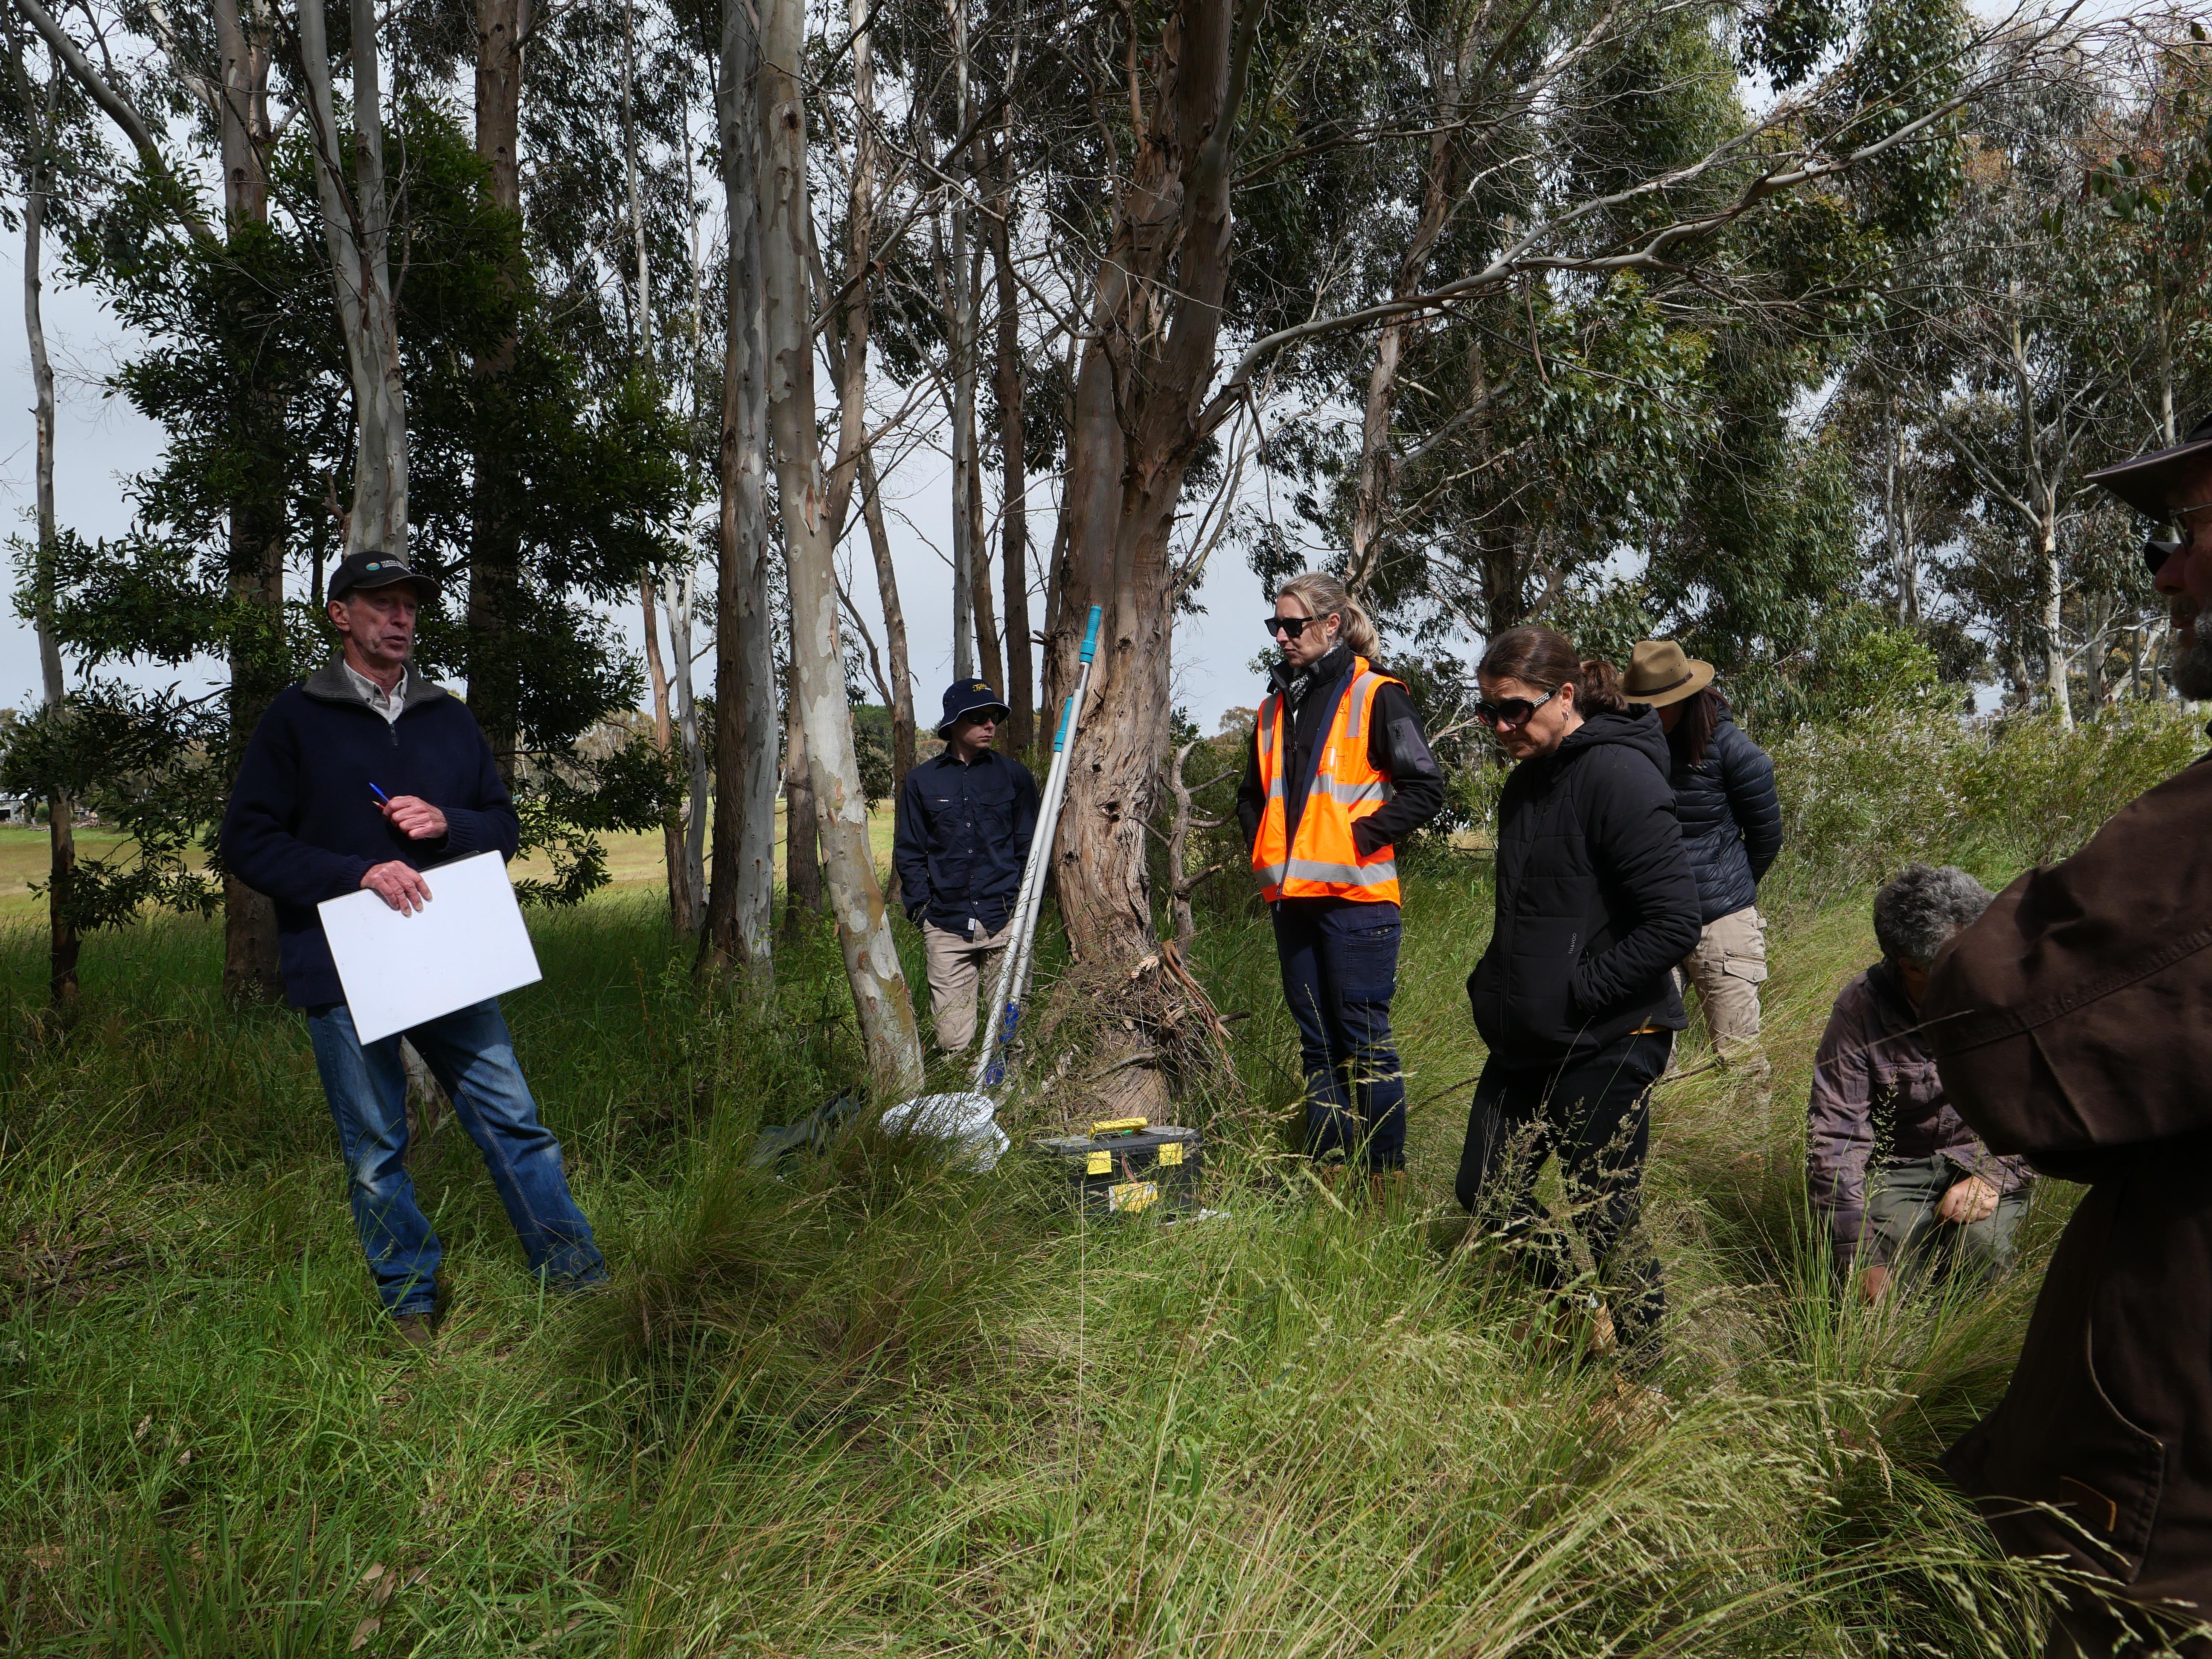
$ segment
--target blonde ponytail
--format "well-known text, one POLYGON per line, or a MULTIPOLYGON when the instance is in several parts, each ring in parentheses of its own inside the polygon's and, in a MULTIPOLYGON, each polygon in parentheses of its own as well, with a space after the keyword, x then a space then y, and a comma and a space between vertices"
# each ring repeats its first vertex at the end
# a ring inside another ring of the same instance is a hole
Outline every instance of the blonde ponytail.
POLYGON ((1325 573, 1309 571, 1290 579, 1278 591, 1278 597, 1287 596, 1299 599, 1312 617, 1322 619, 1334 613, 1340 617, 1340 637, 1354 653, 1373 661, 1379 653, 1379 639, 1370 618, 1340 580, 1325 573))

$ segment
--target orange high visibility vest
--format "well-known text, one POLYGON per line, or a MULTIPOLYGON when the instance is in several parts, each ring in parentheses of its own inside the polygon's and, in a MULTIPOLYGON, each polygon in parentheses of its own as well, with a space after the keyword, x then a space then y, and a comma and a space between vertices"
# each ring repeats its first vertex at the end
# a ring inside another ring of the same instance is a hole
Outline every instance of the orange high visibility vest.
POLYGON ((1403 683, 1374 672, 1364 657, 1355 657, 1353 677, 1334 712, 1322 744, 1316 772, 1306 795, 1294 844, 1287 846, 1284 723, 1280 694, 1271 694, 1261 704, 1256 728, 1260 772, 1267 798, 1250 860, 1267 902, 1288 897, 1335 897, 1370 902, 1399 902, 1401 892, 1392 847, 1385 845, 1362 860, 1351 832, 1354 822, 1375 812, 1395 794, 1390 781, 1369 761, 1369 726, 1375 698, 1382 684, 1403 683))

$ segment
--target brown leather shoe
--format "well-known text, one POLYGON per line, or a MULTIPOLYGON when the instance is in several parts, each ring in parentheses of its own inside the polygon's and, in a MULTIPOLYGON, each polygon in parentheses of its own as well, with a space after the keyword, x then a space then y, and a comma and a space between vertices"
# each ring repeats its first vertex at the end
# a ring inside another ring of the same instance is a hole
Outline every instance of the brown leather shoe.
POLYGON ((426 1314, 402 1315, 391 1320, 385 1335, 385 1346, 394 1353, 428 1352, 434 1346, 436 1333, 433 1318, 426 1314))

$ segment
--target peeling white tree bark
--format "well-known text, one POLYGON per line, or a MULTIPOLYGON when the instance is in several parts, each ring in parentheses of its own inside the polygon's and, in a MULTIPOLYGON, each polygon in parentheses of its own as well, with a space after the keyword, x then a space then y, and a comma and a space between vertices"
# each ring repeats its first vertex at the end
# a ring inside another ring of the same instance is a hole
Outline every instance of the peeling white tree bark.
POLYGON ((349 189, 331 90, 331 59, 321 8, 312 3, 298 7, 298 28, 315 179, 332 280, 355 397, 357 441, 352 507, 346 521, 346 552, 378 549, 404 557, 407 545, 407 434, 396 313, 388 258, 388 216, 382 153, 383 125, 376 10, 373 0, 352 0, 353 177, 349 189))
POLYGON ((869 1066, 883 1087, 895 1094, 920 1085, 921 1054, 914 1015, 872 861, 844 681, 836 580, 816 412, 805 119, 799 81, 805 33, 804 0, 767 0, 761 7, 761 39, 756 100, 760 134, 763 296, 768 371, 768 404, 787 556, 792 622, 793 693, 798 698, 831 905, 869 1066))

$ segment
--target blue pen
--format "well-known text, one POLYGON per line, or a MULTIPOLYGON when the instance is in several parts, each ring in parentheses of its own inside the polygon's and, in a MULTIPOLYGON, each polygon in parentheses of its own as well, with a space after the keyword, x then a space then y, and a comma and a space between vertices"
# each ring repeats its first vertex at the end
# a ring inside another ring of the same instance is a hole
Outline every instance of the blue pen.
POLYGON ((388 807, 391 804, 389 797, 376 785, 372 781, 368 785, 381 804, 388 807))

